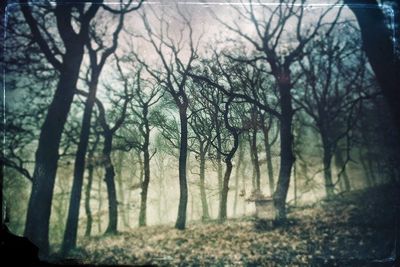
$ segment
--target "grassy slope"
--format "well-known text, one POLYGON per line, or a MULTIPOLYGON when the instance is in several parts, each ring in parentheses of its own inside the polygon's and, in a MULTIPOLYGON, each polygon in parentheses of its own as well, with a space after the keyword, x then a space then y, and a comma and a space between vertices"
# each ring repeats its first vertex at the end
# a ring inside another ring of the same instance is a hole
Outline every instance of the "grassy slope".
POLYGON ((179 231, 167 226, 156 226, 137 229, 129 233, 122 233, 116 236, 97 237, 84 241, 74 255, 84 262, 107 264, 126 264, 130 265, 147 264, 181 266, 193 265, 198 266, 222 266, 226 265, 251 266, 314 266, 327 265, 350 266, 375 266, 374 260, 388 258, 392 252, 395 229, 395 200, 398 193, 394 187, 384 186, 376 188, 339 195, 336 200, 317 204, 312 207, 294 209, 289 215, 288 223, 268 230, 258 230, 252 218, 245 218, 238 220, 231 220, 222 225, 212 223, 206 224, 191 224, 186 231, 179 231))

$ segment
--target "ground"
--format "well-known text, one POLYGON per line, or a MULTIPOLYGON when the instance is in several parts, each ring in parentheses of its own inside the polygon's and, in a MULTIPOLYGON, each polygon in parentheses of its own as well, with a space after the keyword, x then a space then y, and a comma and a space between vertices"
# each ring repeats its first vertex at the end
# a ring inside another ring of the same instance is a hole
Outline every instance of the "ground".
POLYGON ((159 226, 140 228, 128 233, 121 233, 115 236, 94 237, 84 241, 81 245, 71 256, 83 263, 138 265, 185 266, 344 266, 387 266, 384 261, 393 256, 395 229, 395 206, 398 191, 392 186, 382 186, 377 188, 352 192, 339 195, 335 200, 321 202, 308 207, 290 209, 287 223, 273 228, 263 228, 252 218, 245 218, 230 220, 223 224, 212 222, 205 224, 197 223, 189 224, 186 230, 180 231, 170 226, 159 226))

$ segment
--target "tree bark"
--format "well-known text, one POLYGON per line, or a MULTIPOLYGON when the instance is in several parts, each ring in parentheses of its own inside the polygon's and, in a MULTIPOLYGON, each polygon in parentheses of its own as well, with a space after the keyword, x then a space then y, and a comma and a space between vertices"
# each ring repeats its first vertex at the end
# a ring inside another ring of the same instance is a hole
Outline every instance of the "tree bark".
POLYGON ((208 209, 207 199, 205 187, 205 168, 206 160, 205 155, 206 157, 206 152, 204 148, 204 144, 202 142, 200 145, 200 192, 202 207, 202 221, 207 221, 210 217, 208 209))
POLYGON ((186 172, 187 155, 188 145, 188 130, 187 109, 187 105, 188 104, 184 103, 179 105, 180 125, 180 136, 179 173, 180 196, 179 203, 177 220, 175 226, 175 228, 182 230, 185 229, 186 223, 186 219, 188 196, 188 192, 186 172))
POLYGON ((143 116, 145 131, 143 147, 144 161, 144 177, 142 185, 141 199, 141 203, 139 217, 139 227, 146 226, 147 200, 148 190, 150 179, 150 162, 149 145, 150 131, 149 122, 147 118, 147 108, 144 108, 143 112, 143 116))
MULTIPOLYGON (((218 134, 217 137, 217 153, 216 157, 217 163, 217 170, 218 188, 218 192, 219 202, 221 202, 222 198, 223 176, 222 157, 221 153, 219 151, 223 150, 222 149, 222 139, 220 135, 221 134, 218 134)), ((218 121, 216 129, 217 133, 221 133, 220 132, 220 126, 218 121)))
POLYGON ((273 197, 275 206, 277 212, 276 221, 279 222, 286 219, 286 200, 289 187, 292 166, 295 160, 293 153, 292 118, 293 120, 292 97, 291 95, 290 70, 282 70, 278 76, 278 87, 280 95, 280 106, 281 110, 280 125, 280 148, 281 152, 280 159, 280 166, 279 177, 276 190, 273 197))
POLYGON ((253 156, 252 158, 253 160, 253 166, 255 174, 255 180, 256 190, 261 190, 261 186, 260 181, 261 178, 259 161, 257 145, 257 129, 253 127, 253 131, 251 139, 251 152, 253 156))
POLYGON ((324 173, 325 189, 326 193, 326 197, 329 199, 333 197, 334 195, 334 185, 332 180, 332 176, 331 163, 332 155, 329 150, 329 148, 325 148, 324 150, 323 157, 324 173))
POLYGON ((398 92, 398 86, 400 83, 400 59, 394 52, 394 44, 392 40, 392 35, 386 24, 384 15, 376 0, 344 0, 344 3, 348 5, 355 15, 360 27, 363 44, 363 48, 368 58, 383 93, 390 107, 397 129, 400 130, 400 111, 398 108, 398 103, 400 103, 400 95, 398 92), (369 5, 367 9, 365 5, 369 5))
POLYGON ((73 182, 70 200, 67 220, 62 247, 62 253, 66 254, 72 249, 76 247, 77 235, 79 216, 80 204, 85 166, 85 160, 89 139, 91 124, 91 119, 93 107, 95 102, 98 80, 100 73, 96 70, 92 70, 91 81, 89 88, 89 94, 86 100, 85 105, 79 141, 74 164, 74 173, 73 182))
POLYGON ((49 248, 49 223, 51 211, 51 206, 59 156, 58 154, 62 132, 71 106, 82 60, 83 54, 83 47, 78 44, 72 51, 68 49, 65 57, 64 70, 61 74, 53 99, 50 105, 44 122, 41 129, 38 146, 35 156, 35 163, 32 188, 28 206, 24 236, 26 237, 39 248, 41 255, 47 255, 49 248))
POLYGON ((235 192, 234 199, 233 214, 234 218, 236 216, 237 208, 238 197, 239 187, 239 177, 240 169, 242 164, 243 156, 243 143, 239 141, 239 153, 238 155, 236 168, 235 175, 235 192))
POLYGON ((223 185, 221 193, 221 198, 219 210, 219 220, 220 222, 224 222, 227 218, 227 202, 229 187, 229 181, 233 166, 231 160, 227 159, 226 162, 226 168, 223 180, 223 185))
MULTIPOLYGON (((335 152, 335 161, 337 170, 340 172, 344 166, 345 163, 342 155, 342 151, 339 149, 341 148, 337 148, 335 152)), ((339 173, 338 174, 338 179, 344 181, 340 183, 343 184, 344 190, 345 191, 349 192, 351 189, 350 181, 346 170, 345 168, 339 178, 339 173)))
POLYGON ((266 158, 268 173, 268 178, 270 194, 272 196, 274 192, 275 188, 274 175, 272 161, 271 146, 269 143, 269 134, 268 129, 264 124, 263 128, 264 142, 266 157, 266 158))
POLYGON ((118 216, 117 203, 116 191, 115 182, 115 173, 113 164, 111 158, 112 145, 113 137, 113 133, 105 132, 104 134, 104 138, 103 157, 105 169, 105 181, 107 189, 108 200, 109 216, 108 226, 105 232, 107 234, 115 234, 117 231, 118 216))

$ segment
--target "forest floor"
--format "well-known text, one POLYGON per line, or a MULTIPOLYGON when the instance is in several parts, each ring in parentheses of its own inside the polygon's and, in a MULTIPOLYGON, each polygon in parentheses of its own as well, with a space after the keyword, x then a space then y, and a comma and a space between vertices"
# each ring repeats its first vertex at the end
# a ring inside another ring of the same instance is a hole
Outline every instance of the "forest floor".
POLYGON ((136 229, 128 233, 121 233, 115 236, 93 237, 84 241, 72 256, 82 263, 133 265, 182 266, 368 266, 386 266, 381 260, 387 259, 392 255, 395 232, 395 200, 398 192, 394 187, 383 186, 375 188, 338 195, 334 200, 320 202, 312 206, 291 209, 286 224, 261 230, 253 218, 232 219, 223 224, 211 223, 192 223, 183 231, 176 230, 171 226, 154 226, 136 229))

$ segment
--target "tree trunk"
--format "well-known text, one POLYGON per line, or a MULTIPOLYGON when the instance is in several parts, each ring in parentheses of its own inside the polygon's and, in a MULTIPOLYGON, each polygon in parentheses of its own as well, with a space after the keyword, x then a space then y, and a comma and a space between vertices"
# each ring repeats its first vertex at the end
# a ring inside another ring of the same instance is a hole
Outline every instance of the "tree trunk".
POLYGON ((324 151, 323 159, 324 171, 324 177, 325 185, 326 197, 329 199, 333 197, 334 195, 334 185, 332 180, 332 176, 331 163, 332 155, 329 150, 329 148, 325 148, 324 151))
POLYGON ((219 210, 219 220, 220 222, 224 222, 227 218, 227 202, 229 187, 229 183, 230 177, 232 170, 233 166, 231 160, 226 160, 226 168, 224 177, 223 181, 223 185, 221 193, 221 198, 219 210))
POLYGON ((249 132, 248 137, 248 139, 250 151, 250 156, 252 168, 252 174, 251 178, 252 186, 252 191, 256 190, 256 173, 254 165, 254 155, 252 147, 252 137, 249 132))
POLYGON ((261 178, 259 161, 257 145, 257 130, 258 129, 254 128, 251 140, 251 152, 253 156, 252 158, 253 160, 253 166, 255 174, 255 180, 256 190, 259 191, 261 190, 260 180, 261 178))
POLYGON ((112 143, 113 138, 112 133, 108 132, 104 132, 104 141, 103 156, 105 171, 105 181, 107 189, 108 199, 109 217, 108 226, 105 232, 107 234, 115 234, 117 231, 118 216, 117 203, 116 191, 115 182, 115 173, 113 164, 111 159, 112 143))
POLYGON ((242 163, 243 157, 243 143, 239 141, 239 153, 238 155, 236 168, 235 175, 235 192, 234 199, 233 214, 234 218, 236 216, 237 208, 238 197, 239 187, 239 178, 240 168, 242 163))
POLYGON ((266 159, 268 172, 268 176, 270 195, 272 196, 274 192, 275 186, 273 168, 272 161, 271 146, 269 143, 269 135, 268 128, 264 126, 263 125, 264 143, 266 155, 266 159))
POLYGON ((338 171, 338 179, 344 182, 341 182, 341 185, 342 183, 345 191, 350 191, 351 189, 350 181, 347 172, 345 168, 339 178, 339 173, 342 169, 343 168, 345 163, 342 155, 342 151, 338 147, 335 152, 335 157, 336 167, 338 171))
POLYGON ((188 192, 186 172, 187 153, 188 147, 187 149, 188 143, 188 132, 187 109, 187 104, 182 104, 179 106, 180 124, 180 139, 179 170, 179 174, 180 196, 179 203, 177 220, 175 226, 175 228, 183 230, 185 229, 186 223, 187 203, 188 199, 188 192))
MULTIPOLYGON (((220 134, 218 134, 217 137, 217 153, 216 157, 217 161, 217 170, 218 188, 218 192, 219 202, 221 202, 222 198, 222 190, 223 184, 222 180, 223 180, 222 160, 222 156, 220 152, 218 152, 222 150, 222 140, 220 134)), ((217 134, 220 128, 220 127, 221 126, 217 126, 216 128, 217 134)))
POLYGON ((278 222, 286 219, 286 200, 290 182, 290 178, 292 166, 295 160, 293 153, 292 118, 293 120, 292 98, 291 93, 290 74, 289 70, 283 70, 278 77, 278 84, 280 95, 280 106, 281 110, 280 125, 280 166, 279 177, 276 190, 273 197, 277 213, 276 220, 278 222))
MULTIPOLYGON (((85 211, 87 219, 87 222, 85 232, 85 237, 89 237, 91 235, 91 231, 93 222, 92 212, 90 206, 90 197, 93 181, 93 177, 94 167, 93 163, 89 163, 87 168, 88 170, 88 181, 86 186, 85 195, 85 211)), ((90 157, 89 155, 89 159, 93 159, 93 155, 91 155, 90 157)))
POLYGON ((95 153, 99 140, 99 136, 97 135, 94 143, 93 146, 89 152, 88 158, 89 162, 87 166, 88 174, 88 181, 86 186, 85 195, 85 211, 87 219, 87 222, 85 232, 85 236, 88 237, 91 235, 91 231, 93 222, 93 217, 90 205, 91 192, 93 184, 93 177, 95 165, 94 153, 95 153))
POLYGON ((205 187, 205 166, 206 160, 205 155, 206 157, 206 152, 204 148, 204 144, 202 142, 200 145, 200 192, 202 207, 202 221, 206 221, 210 218, 208 208, 206 192, 205 187))
POLYGON ((130 226, 129 225, 127 221, 126 213, 127 214, 129 213, 128 208, 128 203, 125 198, 126 198, 124 184, 122 173, 124 157, 124 152, 122 151, 118 151, 117 154, 116 176, 116 180, 118 185, 118 191, 117 189, 118 195, 118 203, 120 203, 119 208, 119 214, 120 218, 122 218, 124 226, 124 229, 130 226))
POLYGON ((145 132, 143 148, 144 160, 144 179, 142 184, 141 201, 139 217, 139 227, 146 226, 147 201, 148 190, 150 179, 150 163, 149 144, 150 132, 149 123, 147 119, 147 111, 144 115, 145 132))
POLYGON ((76 247, 77 235, 79 219, 79 214, 83 181, 85 166, 85 159, 88 145, 91 125, 91 118, 96 96, 99 72, 92 70, 91 81, 89 89, 89 94, 86 100, 85 105, 79 141, 75 158, 74 167, 74 175, 67 220, 62 247, 62 253, 65 254, 76 247))
POLYGON ((400 130, 400 109, 398 109, 398 103, 400 103, 400 95, 398 92, 398 86, 400 83, 400 61, 398 56, 394 52, 394 43, 392 39, 392 35, 388 27, 382 10, 379 6, 377 0, 344 0, 344 3, 348 5, 355 15, 360 27, 363 44, 363 49, 364 49, 384 95, 390 107, 398 130, 400 130), (364 7, 368 4, 368 8, 364 7))
POLYGON ((35 163, 31 193, 28 206, 24 236, 26 237, 40 249, 40 255, 44 256, 48 255, 49 247, 49 224, 53 192, 58 164, 60 142, 65 123, 72 103, 83 55, 83 46, 76 46, 73 51, 67 50, 65 57, 64 55, 65 62, 63 66, 64 71, 60 73, 60 78, 52 101, 50 105, 41 129, 37 150, 35 156, 35 163))

